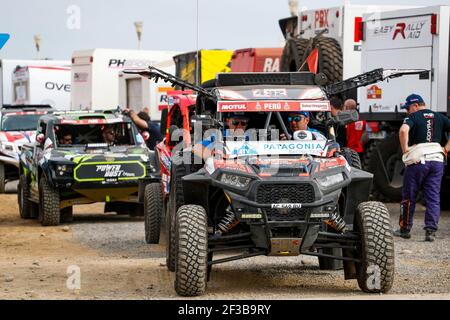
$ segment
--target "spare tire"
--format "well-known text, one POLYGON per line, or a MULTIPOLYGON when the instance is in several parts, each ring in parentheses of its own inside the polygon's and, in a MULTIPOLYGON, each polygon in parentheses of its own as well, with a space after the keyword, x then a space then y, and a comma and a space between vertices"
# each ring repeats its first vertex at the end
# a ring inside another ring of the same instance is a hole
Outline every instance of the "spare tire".
POLYGON ((328 84, 336 83, 343 80, 343 56, 341 47, 339 43, 335 39, 327 37, 322 36, 315 39, 314 44, 314 48, 319 48, 319 57, 318 72, 326 75, 328 80, 328 84))
MULTIPOLYGON (((292 38, 287 41, 283 51, 281 62, 281 72, 294 72, 298 71, 304 61, 304 57, 309 41, 305 39, 292 38)), ((307 71, 307 65, 306 68, 307 71)))
POLYGON ((341 148, 341 152, 344 157, 347 161, 350 166, 354 168, 359 169, 361 170, 362 168, 361 160, 358 153, 354 150, 350 148, 341 148))

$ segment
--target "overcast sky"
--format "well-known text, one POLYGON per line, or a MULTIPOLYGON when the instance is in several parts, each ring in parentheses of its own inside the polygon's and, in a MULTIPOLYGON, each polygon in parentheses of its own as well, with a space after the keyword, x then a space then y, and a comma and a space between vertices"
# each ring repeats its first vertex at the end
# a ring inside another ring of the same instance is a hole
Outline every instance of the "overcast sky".
MULTIPOLYGON (((288 0, 40 0, 1 0, 0 13, 0 33, 10 33, 11 39, 0 52, 0 58, 19 59, 32 59, 36 57, 33 36, 38 33, 42 36, 41 56, 56 59, 70 59, 73 50, 99 48, 137 49, 137 39, 134 26, 134 21, 143 21, 144 25, 142 49, 147 50, 194 51, 197 47, 197 1, 199 5, 198 18, 199 23, 198 44, 199 48, 210 49, 233 49, 251 47, 280 47, 283 39, 278 23, 278 19, 289 16, 288 0)), ((360 0, 350 2, 354 4, 428 5, 437 4, 449 4, 450 0, 360 0)), ((329 1, 322 0, 308 1, 299 0, 299 7, 306 6, 310 9, 340 5, 344 2, 337 0, 329 1)))

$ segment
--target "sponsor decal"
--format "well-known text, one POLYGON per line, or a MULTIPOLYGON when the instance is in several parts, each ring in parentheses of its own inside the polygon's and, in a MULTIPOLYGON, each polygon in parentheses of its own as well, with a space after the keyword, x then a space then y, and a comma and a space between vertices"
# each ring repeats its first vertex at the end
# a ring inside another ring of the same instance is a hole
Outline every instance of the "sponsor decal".
POLYGON ((373 85, 367 89, 367 99, 381 99, 382 97, 382 89, 376 85, 373 85))
POLYGON ((173 105, 173 101, 170 101, 168 96, 166 92, 170 91, 174 89, 171 87, 159 87, 158 90, 158 107, 159 111, 161 111, 168 108, 171 105, 173 105))
POLYGON ((258 112, 262 111, 273 112, 287 112, 298 111, 321 112, 325 112, 330 110, 330 106, 329 101, 300 101, 278 100, 262 100, 260 101, 232 101, 234 102, 220 101, 218 103, 218 112, 234 112, 238 111, 245 112, 258 112))
POLYGON ((252 93, 253 97, 258 98, 285 98, 288 96, 287 91, 288 90, 280 88, 274 89, 269 89, 271 88, 267 89, 256 89, 252 91, 252 93))
POLYGON ((325 9, 323 10, 319 10, 315 11, 315 21, 314 25, 315 29, 320 28, 329 28, 328 19, 328 17, 329 9, 325 9))
POLYGON ((271 58, 269 57, 265 59, 263 68, 263 72, 280 72, 280 58, 271 58))
POLYGON ((97 165, 96 168, 96 172, 98 172, 102 173, 105 178, 110 178, 129 177, 134 177, 135 173, 130 172, 126 172, 123 170, 121 165, 97 165))
POLYGON ((123 120, 121 119, 93 119, 75 120, 63 119, 62 121, 61 119, 61 124, 75 124, 80 125, 99 124, 111 124, 123 122, 123 120))
POLYGON ((71 87, 70 84, 61 84, 53 82, 47 82, 45 83, 45 87, 47 90, 56 91, 62 91, 69 92, 71 91, 71 87))
POLYGON ((281 142, 275 141, 258 141, 246 142, 228 141, 225 146, 230 150, 229 154, 234 155, 285 155, 289 155, 308 154, 320 156, 324 154, 326 141, 312 140, 305 140, 301 141, 285 141, 281 142))

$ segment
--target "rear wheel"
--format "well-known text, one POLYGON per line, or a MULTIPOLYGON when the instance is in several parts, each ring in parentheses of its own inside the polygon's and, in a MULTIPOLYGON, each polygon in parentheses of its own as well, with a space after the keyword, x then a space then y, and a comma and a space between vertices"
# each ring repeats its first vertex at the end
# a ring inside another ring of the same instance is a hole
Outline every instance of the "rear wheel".
POLYGON ((145 188, 144 202, 145 230, 145 237, 146 243, 151 244, 158 244, 160 237, 160 231, 162 211, 163 204, 162 201, 162 196, 161 187, 159 183, 151 183, 153 184, 148 184, 145 188))
POLYGON ((166 261, 167 267, 171 273, 175 271, 176 258, 175 245, 175 219, 176 213, 181 206, 183 205, 184 201, 183 187, 181 178, 187 174, 187 168, 182 164, 180 165, 174 165, 172 170, 171 177, 171 184, 169 197, 167 210, 166 215, 166 261))
POLYGON ((356 263, 356 267, 358 284, 362 291, 369 293, 386 293, 391 289, 394 278, 394 241, 391 226, 389 213, 385 205, 379 202, 364 202, 359 205, 355 217, 355 231, 360 234, 361 242, 357 250, 357 256, 361 259, 361 263, 356 263))
POLYGON ((178 295, 190 297, 202 295, 205 292, 207 283, 208 249, 208 233, 207 216, 206 211, 202 206, 194 205, 187 205, 182 207, 177 211, 176 225, 177 261, 176 267, 175 288, 178 295))
POLYGON ((59 225, 60 221, 60 201, 59 192, 50 186, 45 177, 43 175, 39 182, 39 191, 40 195, 39 200, 39 220, 43 226, 55 226, 59 225))
POLYGON ((37 207, 35 203, 33 203, 30 199, 31 194, 30 190, 30 186, 28 180, 26 176, 22 174, 19 178, 18 189, 18 201, 20 217, 23 219, 31 219, 37 217, 38 213, 37 207))
POLYGON ((314 47, 319 49, 319 57, 318 72, 326 75, 328 80, 330 84, 342 81, 343 77, 343 56, 341 47, 338 41, 333 38, 323 36, 319 36, 314 42, 314 47))

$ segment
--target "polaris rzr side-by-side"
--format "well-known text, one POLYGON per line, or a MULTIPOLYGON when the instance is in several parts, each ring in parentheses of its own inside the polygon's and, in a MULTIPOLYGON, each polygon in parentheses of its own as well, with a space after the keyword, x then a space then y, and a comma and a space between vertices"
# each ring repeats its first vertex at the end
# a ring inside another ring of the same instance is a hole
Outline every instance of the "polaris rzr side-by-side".
POLYGON ((39 120, 35 143, 24 145, 20 159, 20 177, 18 189, 18 197, 20 216, 25 219, 38 218, 43 226, 56 226, 62 221, 72 221, 73 205, 105 202, 105 212, 113 212, 135 216, 142 215, 147 205, 145 201, 145 187, 153 182, 159 183, 159 171, 155 163, 155 154, 146 147, 143 137, 129 118, 112 112, 80 112, 65 112, 42 116, 39 120))
POLYGON ((306 72, 288 73, 218 74, 214 87, 208 90, 188 84, 151 66, 149 71, 138 72, 143 76, 166 81, 198 91, 195 120, 204 122, 207 129, 216 129, 216 133, 206 133, 201 139, 209 141, 214 147, 199 169, 197 162, 189 163, 192 151, 204 142, 193 139, 193 146, 172 155, 170 195, 166 212, 169 222, 166 227, 168 242, 167 268, 175 273, 175 291, 182 296, 195 296, 204 294, 213 265, 261 255, 272 256, 288 256, 309 255, 318 257, 321 269, 337 269, 343 264, 345 279, 356 279, 360 288, 365 292, 373 293, 386 292, 392 287, 394 275, 394 243, 388 210, 382 202, 368 202, 373 175, 361 170, 358 154, 335 143, 334 126, 338 124, 344 125, 358 120, 357 113, 345 112, 331 118, 328 97, 341 91, 408 73, 378 70, 326 87, 320 85, 321 77, 306 72), (239 136, 226 134, 225 120, 230 114, 238 114, 249 120, 247 126, 250 132, 239 136), (310 128, 293 132, 286 124, 291 113, 306 113, 311 116, 310 128), (311 136, 311 130, 319 133, 311 136))

